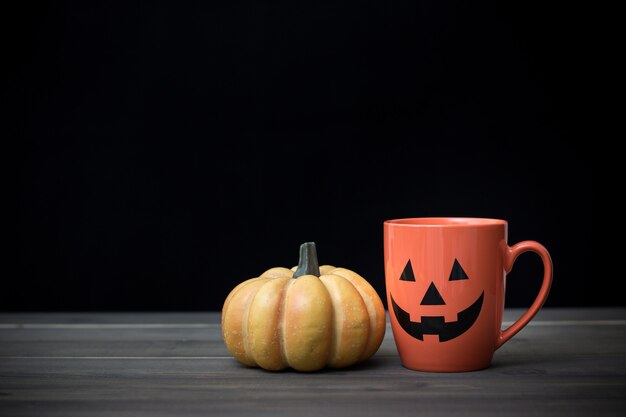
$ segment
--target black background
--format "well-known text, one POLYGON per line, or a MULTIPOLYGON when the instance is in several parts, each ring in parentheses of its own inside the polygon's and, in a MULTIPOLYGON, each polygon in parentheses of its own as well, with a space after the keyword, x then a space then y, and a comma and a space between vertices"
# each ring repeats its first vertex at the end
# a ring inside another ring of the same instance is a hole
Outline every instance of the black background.
MULTIPOLYGON (((12 110, 4 132, 18 145, 14 158, 17 212, 13 222, 17 231, 6 267, 0 304, 3 310, 219 310, 226 295, 239 282, 272 267, 295 265, 300 242, 316 240, 321 261, 360 271, 384 297, 382 222, 390 218, 428 216, 471 216, 505 218, 510 222, 509 243, 532 238, 546 244, 554 258, 555 278, 547 306, 622 305, 617 292, 602 293, 592 272, 592 171, 590 151, 575 144, 581 80, 578 69, 577 33, 567 9, 557 4, 413 1, 275 2, 249 0, 196 2, 52 2, 5 13, 5 19, 14 24, 9 43, 9 75, 3 98, 12 110)), ((507 281, 507 306, 528 306, 540 286, 541 265, 537 256, 522 256, 507 281)))

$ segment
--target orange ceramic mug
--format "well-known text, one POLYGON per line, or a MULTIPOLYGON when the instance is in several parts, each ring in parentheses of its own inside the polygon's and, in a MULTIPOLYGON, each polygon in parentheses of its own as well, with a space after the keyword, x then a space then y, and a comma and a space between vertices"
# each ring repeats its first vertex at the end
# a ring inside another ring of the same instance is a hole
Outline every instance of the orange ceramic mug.
POLYGON ((392 331, 402 364, 409 369, 440 372, 456 372, 482 369, 490 365, 494 352, 519 331, 535 316, 547 298, 552 280, 552 265, 549 253, 540 243, 526 240, 511 247, 507 246, 507 222, 503 220, 474 218, 411 218, 385 221, 384 226, 384 250, 387 298, 392 331), (501 330, 505 293, 505 278, 517 257, 527 251, 535 252, 541 257, 544 267, 543 283, 537 297, 529 309, 513 324, 505 330, 501 330))

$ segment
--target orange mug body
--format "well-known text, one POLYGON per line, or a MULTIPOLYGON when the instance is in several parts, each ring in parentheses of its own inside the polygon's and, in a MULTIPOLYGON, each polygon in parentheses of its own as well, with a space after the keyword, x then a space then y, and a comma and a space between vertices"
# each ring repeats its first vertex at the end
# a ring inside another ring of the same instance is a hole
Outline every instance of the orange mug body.
POLYGON ((402 364, 409 369, 439 372, 456 372, 476 370, 488 367, 491 363, 494 352, 530 321, 540 308, 547 297, 552 279, 552 267, 548 252, 537 242, 527 241, 510 248, 507 244, 507 222, 503 220, 467 218, 416 218, 392 220, 384 222, 384 252, 387 300, 392 330, 402 364), (505 294, 505 278, 516 257, 527 250, 537 252, 544 261, 544 282, 537 298, 529 310, 507 330, 501 331, 505 294))

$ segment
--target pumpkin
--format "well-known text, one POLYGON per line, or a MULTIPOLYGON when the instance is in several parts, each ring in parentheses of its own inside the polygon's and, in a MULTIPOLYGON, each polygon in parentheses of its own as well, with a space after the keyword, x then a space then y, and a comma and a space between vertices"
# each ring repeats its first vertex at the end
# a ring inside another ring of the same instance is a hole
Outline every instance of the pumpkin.
POLYGON ((299 371, 315 371, 327 366, 333 368, 346 367, 370 358, 378 349, 384 336, 386 319, 383 305, 377 293, 366 280, 353 271, 328 265, 319 266, 315 244, 308 241, 300 246, 300 260, 298 266, 291 269, 280 267, 271 268, 256 278, 249 279, 235 287, 226 298, 222 311, 222 334, 226 346, 235 359, 247 366, 258 366, 267 370, 277 371, 290 367, 299 371))

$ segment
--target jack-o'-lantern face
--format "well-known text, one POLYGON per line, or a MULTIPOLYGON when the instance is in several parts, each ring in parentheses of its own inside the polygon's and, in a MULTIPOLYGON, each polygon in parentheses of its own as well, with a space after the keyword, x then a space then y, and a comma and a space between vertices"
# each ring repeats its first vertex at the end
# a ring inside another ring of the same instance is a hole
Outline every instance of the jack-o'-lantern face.
MULTIPOLYGON (((442 306, 441 313, 447 313, 437 316, 421 316, 419 321, 411 321, 410 313, 400 307, 391 294, 391 301, 393 310, 398 323, 405 332, 414 338, 423 341, 425 335, 437 335, 440 342, 445 342, 453 339, 465 333, 476 321, 482 309, 484 297, 484 289, 475 301, 460 311, 453 311, 457 316, 457 321, 446 321, 445 315, 450 316, 449 312, 445 311, 446 305, 445 298, 432 280, 420 302, 420 306, 442 306)), ((447 281, 452 285, 464 285, 470 279, 456 258, 447 281)), ((410 259, 398 280, 402 281, 415 282, 415 278, 410 259)))

